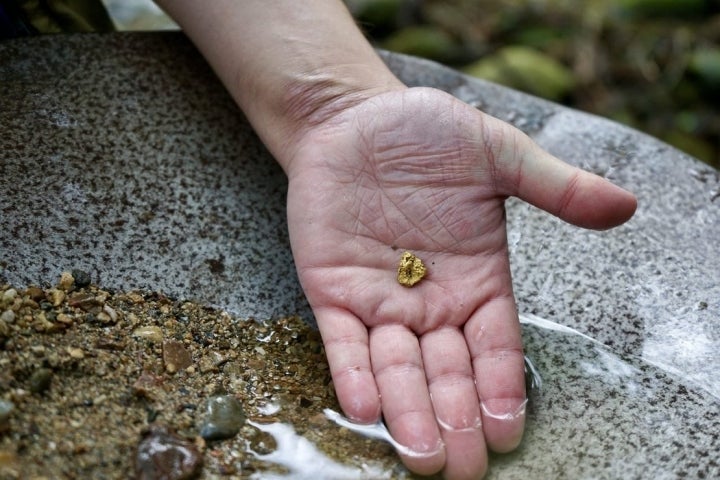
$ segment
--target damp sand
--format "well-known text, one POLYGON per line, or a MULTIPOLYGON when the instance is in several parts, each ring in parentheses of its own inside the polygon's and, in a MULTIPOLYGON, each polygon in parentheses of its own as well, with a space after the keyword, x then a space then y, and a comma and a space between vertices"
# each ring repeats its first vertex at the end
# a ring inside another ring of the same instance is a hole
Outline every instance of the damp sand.
MULTIPOLYGON (((339 411, 319 333, 294 315, 269 321, 236 318, 224 311, 150 292, 114 292, 75 281, 72 275, 65 273, 56 286, 17 288, 0 284, 0 479, 124 479, 137 477, 138 445, 149 433, 160 428, 172 432, 198 454, 201 468, 189 473, 173 472, 170 465, 167 478, 410 478, 390 445, 363 437, 332 422, 323 411, 339 411), (242 405, 239 431, 229 439, 207 440, 200 435, 207 399, 229 394, 242 405)), ((149 474, 141 478, 160 478, 161 471, 149 474)))

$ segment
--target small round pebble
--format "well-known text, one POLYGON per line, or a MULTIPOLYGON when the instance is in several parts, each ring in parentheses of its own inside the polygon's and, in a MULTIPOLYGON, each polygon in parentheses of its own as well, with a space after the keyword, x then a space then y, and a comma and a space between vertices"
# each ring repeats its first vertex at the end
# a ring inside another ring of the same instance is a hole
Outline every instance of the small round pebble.
POLYGON ((201 419, 200 428, 200 435, 206 440, 218 440, 230 438, 236 435, 242 426, 245 420, 245 416, 242 405, 233 395, 219 395, 208 398, 205 417, 201 419))
POLYGON ((52 379, 53 373, 51 369, 45 368, 37 368, 30 377, 29 382, 29 390, 33 393, 42 393, 47 390, 50 386, 52 379))
POLYGON ((77 269, 73 269, 71 273, 74 279, 74 284, 76 288, 84 288, 90 285, 91 281, 90 275, 84 271, 77 269))
POLYGON ((0 300, 4 303, 9 304, 13 302, 17 296, 18 294, 17 290, 13 288, 11 288, 3 292, 2 297, 0 300))
POLYGON ((16 316, 15 312, 12 310, 6 310, 1 314, 0 315, 0 320, 8 324, 10 324, 14 323, 16 316))

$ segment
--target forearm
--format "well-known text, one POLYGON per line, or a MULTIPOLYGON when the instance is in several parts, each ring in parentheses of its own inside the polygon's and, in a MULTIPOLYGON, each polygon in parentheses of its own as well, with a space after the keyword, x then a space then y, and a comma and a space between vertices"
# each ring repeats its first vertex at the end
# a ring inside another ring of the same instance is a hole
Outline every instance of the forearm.
POLYGON ((378 92, 403 86, 385 66, 355 25, 354 21, 340 0, 215 0, 208 2, 193 0, 157 0, 158 4, 177 21, 207 59, 270 150, 286 170, 292 156, 292 146, 307 130, 329 118, 335 113, 378 92))

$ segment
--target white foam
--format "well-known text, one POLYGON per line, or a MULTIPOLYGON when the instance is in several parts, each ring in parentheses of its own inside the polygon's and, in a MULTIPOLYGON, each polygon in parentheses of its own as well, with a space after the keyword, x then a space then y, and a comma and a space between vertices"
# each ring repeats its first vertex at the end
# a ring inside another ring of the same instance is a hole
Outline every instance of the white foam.
POLYGON ((248 421, 250 425, 273 436, 277 446, 276 450, 268 454, 260 454, 248 448, 249 453, 263 461, 281 466, 287 469, 289 473, 255 472, 249 478, 259 480, 315 480, 323 478, 342 480, 362 480, 387 479, 391 478, 391 472, 383 470, 380 466, 364 464, 360 467, 355 467, 343 465, 328 457, 322 452, 310 441, 296 433, 290 425, 279 423, 262 424, 248 421))
MULTIPOLYGON (((417 452, 398 442, 393 438, 386 426, 381 420, 373 424, 362 424, 353 422, 332 409, 326 408, 323 412, 326 417, 338 425, 368 438, 383 440, 392 445, 398 453, 409 457, 420 458, 425 458, 437 455, 438 451, 424 452, 417 452)), ((442 447, 438 444, 438 450, 442 447)))

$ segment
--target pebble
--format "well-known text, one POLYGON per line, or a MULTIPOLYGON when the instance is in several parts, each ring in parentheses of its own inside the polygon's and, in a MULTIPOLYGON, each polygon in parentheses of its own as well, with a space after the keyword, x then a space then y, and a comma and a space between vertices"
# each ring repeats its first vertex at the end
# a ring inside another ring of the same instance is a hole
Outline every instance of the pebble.
POLYGON ((118 319, 118 315, 115 309, 107 305, 106 304, 103 308, 103 312, 101 313, 107 314, 108 318, 109 316, 109 321, 113 323, 116 323, 118 319))
POLYGON ((17 479, 26 478, 21 476, 22 474, 23 466, 15 452, 4 450, 0 450, 0 474, 2 474, 2 478, 17 479))
POLYGON ((132 334, 135 337, 141 338, 147 340, 152 343, 158 343, 162 342, 163 338, 163 332, 159 327, 155 326, 142 326, 134 330, 132 334))
POLYGON ((200 432, 200 436, 206 440, 218 440, 231 438, 237 434, 245 421, 245 416, 242 405, 233 395, 219 395, 208 398, 205 417, 201 418, 199 428, 200 432))
POLYGON ((44 311, 37 311, 33 316, 33 327, 36 331, 41 332, 49 332, 55 330, 55 325, 47 319, 47 317, 44 311))
POLYGON ((51 369, 45 368, 37 368, 30 377, 29 382, 29 390, 33 393, 42 393, 47 390, 50 386, 52 379, 53 373, 51 369))
POLYGON ((94 295, 86 292, 75 292, 69 296, 67 304, 72 307, 79 308, 86 312, 97 314, 102 310, 103 302, 94 295))
POLYGON ((2 301, 7 304, 12 303, 17 296, 17 290, 13 288, 10 288, 4 292, 2 297, 2 301))
POLYGON ((76 359, 82 359, 85 357, 84 352, 81 348, 73 347, 68 346, 66 349, 67 352, 70 357, 76 359))
POLYGON ((69 272, 62 272, 58 286, 61 290, 67 291, 71 289, 75 281, 74 276, 69 272))
POLYGON ((135 381, 132 386, 132 388, 134 395, 151 399, 156 397, 162 383, 162 378, 149 372, 143 372, 135 381))
POLYGON ((45 292, 40 288, 36 286, 31 286, 27 288, 25 292, 27 296, 31 299, 35 301, 39 301, 45 298, 45 292))
POLYGON ((96 320, 103 324, 113 324, 117 322, 118 318, 116 311, 111 307, 107 305, 104 305, 102 311, 96 315, 96 320))
POLYGON ((200 372, 204 374, 206 373, 215 372, 219 370, 219 366, 227 359, 220 353, 215 351, 212 351, 207 354, 201 357, 199 364, 200 372))
POLYGON ((175 433, 169 428, 163 425, 151 425, 148 431, 144 432, 137 448, 135 464, 136 476, 137 480, 186 480, 197 478, 202 467, 202 457, 193 443, 175 433))
POLYGON ((74 279, 74 284, 76 288, 84 288, 90 285, 91 281, 90 275, 84 271, 77 269, 72 269, 72 275, 74 279))
POLYGON ((68 315, 64 313, 59 313, 56 317, 56 321, 60 322, 60 323, 68 325, 73 323, 73 318, 68 315))
POLYGON ((0 432, 6 431, 9 427, 9 420, 12 414, 15 409, 15 405, 10 401, 4 400, 0 400, 0 432))
POLYGON ((16 315, 14 311, 12 310, 6 310, 1 314, 0 315, 0 320, 8 324, 11 324, 15 322, 16 315))
POLYGON ((46 297, 53 307, 57 307, 62 304, 65 299, 65 291, 59 289, 54 288, 47 291, 46 297))
POLYGON ((192 357, 190 352, 185 347, 183 343, 175 340, 170 340, 163 342, 163 361, 167 372, 173 373, 186 368, 192 365, 192 357))

